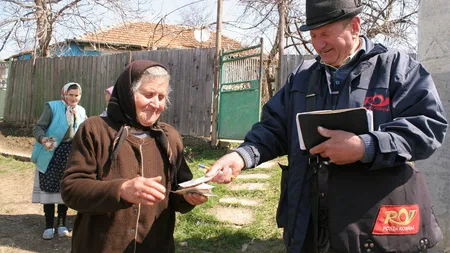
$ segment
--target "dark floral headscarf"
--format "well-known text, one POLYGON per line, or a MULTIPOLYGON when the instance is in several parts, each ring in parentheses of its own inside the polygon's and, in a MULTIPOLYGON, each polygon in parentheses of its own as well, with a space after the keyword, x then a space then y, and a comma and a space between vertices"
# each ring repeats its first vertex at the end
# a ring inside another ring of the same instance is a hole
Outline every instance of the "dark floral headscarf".
POLYGON ((146 69, 153 67, 159 66, 167 70, 165 66, 157 62, 146 60, 137 60, 128 65, 126 68, 118 78, 115 84, 110 100, 108 104, 107 115, 121 125, 125 125, 132 126, 139 129, 147 130, 145 126, 141 125, 136 114, 134 95, 132 88, 133 83, 139 80, 146 69))
POLYGON ((165 66, 157 62, 146 60, 137 60, 128 65, 116 81, 107 109, 107 116, 120 126, 120 128, 114 139, 112 157, 113 159, 117 156, 120 145, 126 138, 129 132, 129 127, 131 126, 145 131, 149 131, 159 145, 166 151, 169 162, 173 165, 171 148, 170 148, 166 134, 158 125, 158 120, 152 126, 148 127, 141 125, 137 117, 134 97, 134 93, 131 85, 140 79, 146 69, 153 67, 159 66, 167 70, 165 66))

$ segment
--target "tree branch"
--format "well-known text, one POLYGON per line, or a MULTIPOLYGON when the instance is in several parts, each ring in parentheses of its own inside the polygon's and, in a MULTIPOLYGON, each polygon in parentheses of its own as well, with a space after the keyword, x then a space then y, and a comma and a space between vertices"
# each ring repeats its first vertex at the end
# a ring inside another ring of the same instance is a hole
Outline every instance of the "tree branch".
POLYGON ((13 28, 9 30, 9 31, 5 37, 4 39, 1 47, 0 50, 1 51, 3 50, 10 36, 13 32, 19 21, 16 21, 16 22, 13 27, 13 28))
POLYGON ((75 0, 71 2, 66 5, 57 12, 56 13, 54 17, 53 16, 53 20, 52 24, 58 17, 59 19, 59 15, 60 17, 62 13, 68 9, 74 6, 82 0, 75 0))

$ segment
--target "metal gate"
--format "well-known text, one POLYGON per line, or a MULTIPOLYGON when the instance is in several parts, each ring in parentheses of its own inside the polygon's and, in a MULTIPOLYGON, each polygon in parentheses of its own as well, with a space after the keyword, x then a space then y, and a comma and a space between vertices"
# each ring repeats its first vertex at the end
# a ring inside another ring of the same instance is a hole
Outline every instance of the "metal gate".
POLYGON ((251 128, 253 124, 259 121, 261 110, 261 88, 263 72, 263 62, 262 58, 263 42, 261 38, 261 43, 255 46, 223 53, 221 57, 219 94, 219 107, 218 130, 219 139, 224 139, 243 140, 246 134, 251 128))
POLYGON ((5 111, 7 93, 6 89, 7 85, 7 81, 8 67, 9 63, 5 62, 0 62, 0 119, 3 119, 4 115, 4 109, 5 111))

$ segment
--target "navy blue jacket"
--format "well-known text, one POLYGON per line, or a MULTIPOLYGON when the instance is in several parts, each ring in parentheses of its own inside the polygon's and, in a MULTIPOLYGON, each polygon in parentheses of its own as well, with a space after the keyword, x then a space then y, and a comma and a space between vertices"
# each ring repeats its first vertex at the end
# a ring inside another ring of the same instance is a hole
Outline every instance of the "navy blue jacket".
MULTIPOLYGON (((380 44, 374 44, 363 36, 366 42, 366 51, 358 58, 345 81, 336 104, 331 105, 327 97, 330 78, 320 78, 317 104, 324 106, 316 109, 337 109, 363 107, 373 110, 375 131, 370 133, 375 145, 375 154, 372 162, 366 165, 373 170, 392 167, 398 164, 428 158, 443 142, 447 127, 447 122, 439 96, 431 76, 420 64, 405 53, 387 48, 380 44)), ((255 124, 245 137, 245 142, 238 148, 240 153, 254 162, 245 161, 248 168, 283 155, 288 155, 289 169, 283 172, 284 179, 277 216, 278 225, 284 228, 284 241, 288 252, 299 253, 304 242, 310 214, 310 185, 311 174, 307 169, 307 152, 300 149, 295 118, 296 114, 307 110, 305 97, 308 92, 309 79, 313 71, 321 71, 326 67, 317 59, 305 62, 292 72, 286 83, 274 97, 269 100, 263 108, 261 121, 255 124)))

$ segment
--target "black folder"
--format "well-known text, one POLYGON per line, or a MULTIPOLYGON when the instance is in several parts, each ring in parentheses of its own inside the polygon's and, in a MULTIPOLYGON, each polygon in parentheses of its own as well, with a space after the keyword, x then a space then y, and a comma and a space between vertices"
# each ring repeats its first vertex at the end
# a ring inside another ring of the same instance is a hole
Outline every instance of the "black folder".
POLYGON ((301 150, 308 150, 317 145, 327 140, 329 138, 321 136, 317 130, 319 126, 333 130, 341 130, 354 133, 355 135, 365 134, 373 130, 373 120, 372 111, 362 107, 354 108, 335 110, 314 111, 301 113, 297 113, 297 127, 301 150))

